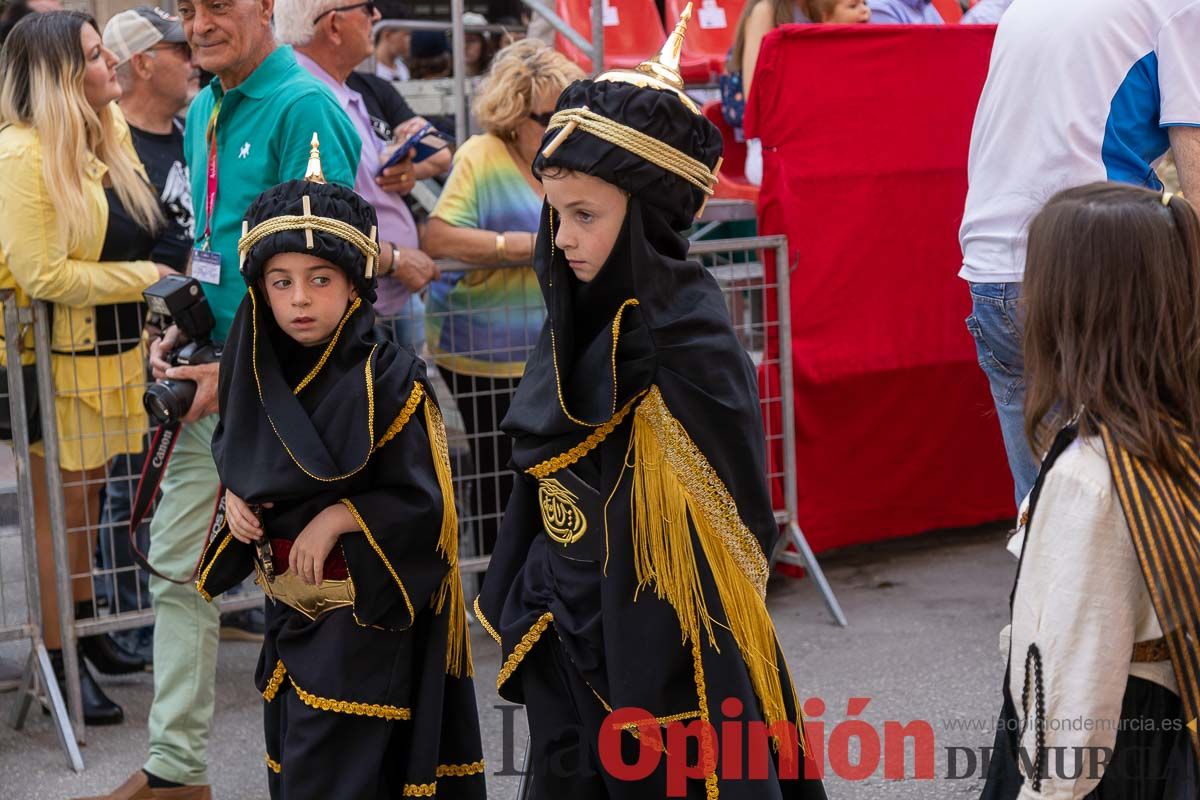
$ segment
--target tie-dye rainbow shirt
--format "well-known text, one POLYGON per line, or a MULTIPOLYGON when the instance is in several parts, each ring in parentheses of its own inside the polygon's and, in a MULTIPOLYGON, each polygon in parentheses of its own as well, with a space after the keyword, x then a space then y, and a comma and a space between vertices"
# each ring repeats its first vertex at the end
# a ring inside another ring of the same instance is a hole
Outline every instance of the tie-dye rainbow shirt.
MULTIPOLYGON (((499 269, 446 272, 429 287, 425 318, 428 345, 439 366, 461 374, 500 378, 520 378, 526 361, 537 341, 545 316, 543 297, 531 265, 499 269)), ((453 226, 499 232, 538 231, 542 201, 522 175, 501 139, 489 133, 470 137, 456 152, 451 173, 432 215, 453 226)))

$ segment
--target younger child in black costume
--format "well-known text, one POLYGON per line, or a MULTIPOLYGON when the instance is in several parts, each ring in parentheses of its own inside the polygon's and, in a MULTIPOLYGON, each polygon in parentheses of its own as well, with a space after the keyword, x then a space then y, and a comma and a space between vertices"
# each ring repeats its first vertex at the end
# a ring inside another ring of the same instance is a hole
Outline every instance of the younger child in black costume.
POLYGON ((197 587, 209 600, 255 571, 269 599, 267 631, 255 681, 265 700, 266 760, 272 799, 372 800, 405 796, 486 797, 466 621, 457 564, 457 523, 443 421, 419 358, 377 333, 373 310, 376 214, 357 194, 322 182, 315 140, 309 180, 285 183, 263 193, 248 211, 239 250, 248 291, 232 326, 222 361, 219 394, 222 419, 214 435, 213 453, 226 493, 226 514, 204 556, 197 587))

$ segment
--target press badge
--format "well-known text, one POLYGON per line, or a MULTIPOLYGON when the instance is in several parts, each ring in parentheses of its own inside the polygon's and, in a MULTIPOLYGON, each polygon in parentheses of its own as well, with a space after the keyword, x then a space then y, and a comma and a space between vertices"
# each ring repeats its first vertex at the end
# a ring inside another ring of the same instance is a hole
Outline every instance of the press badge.
POLYGON ((219 286, 221 274, 221 261, 219 253, 208 250, 193 249, 190 274, 200 282, 219 286))

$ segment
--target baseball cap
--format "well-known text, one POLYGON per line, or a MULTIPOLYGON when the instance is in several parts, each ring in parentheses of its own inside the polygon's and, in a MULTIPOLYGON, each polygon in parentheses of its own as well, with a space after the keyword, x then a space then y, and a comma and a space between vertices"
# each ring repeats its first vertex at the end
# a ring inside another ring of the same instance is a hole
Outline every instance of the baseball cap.
POLYGON ((186 39, 179 19, 156 7, 144 5, 118 14, 112 17, 105 26, 102 38, 105 46, 117 56, 119 65, 127 62, 136 54, 144 52, 160 42, 175 43, 185 43, 186 39))

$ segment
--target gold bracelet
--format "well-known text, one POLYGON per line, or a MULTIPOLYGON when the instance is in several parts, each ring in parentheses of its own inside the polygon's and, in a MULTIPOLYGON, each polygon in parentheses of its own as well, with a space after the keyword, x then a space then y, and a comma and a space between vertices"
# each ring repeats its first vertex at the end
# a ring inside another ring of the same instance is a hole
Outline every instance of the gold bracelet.
POLYGON ((503 233, 498 233, 496 236, 495 246, 497 259, 499 263, 504 264, 508 262, 508 257, 505 236, 503 233))

